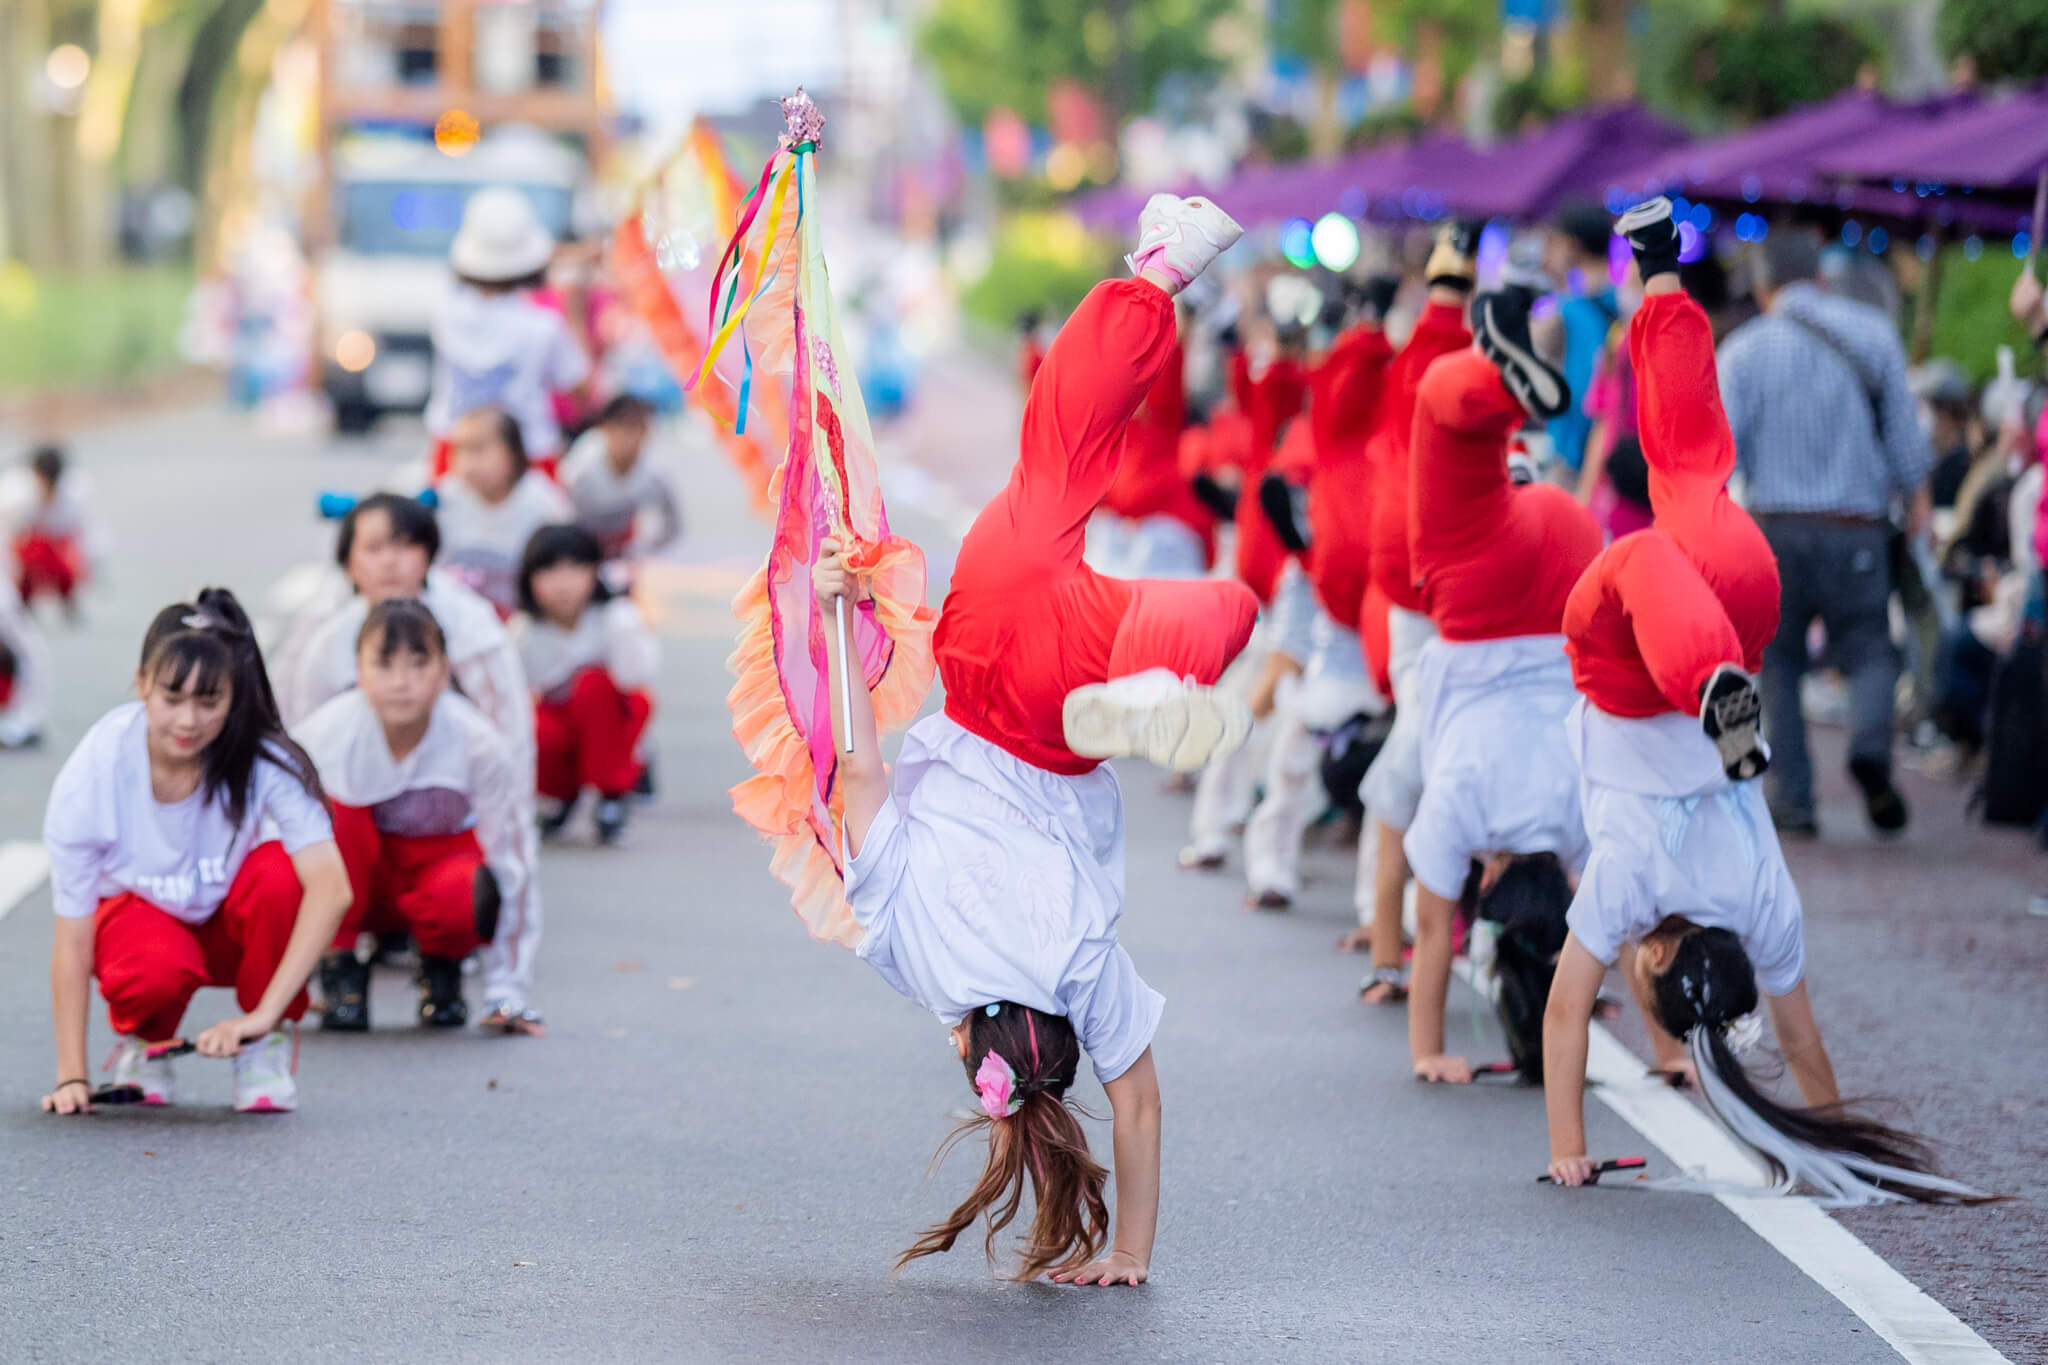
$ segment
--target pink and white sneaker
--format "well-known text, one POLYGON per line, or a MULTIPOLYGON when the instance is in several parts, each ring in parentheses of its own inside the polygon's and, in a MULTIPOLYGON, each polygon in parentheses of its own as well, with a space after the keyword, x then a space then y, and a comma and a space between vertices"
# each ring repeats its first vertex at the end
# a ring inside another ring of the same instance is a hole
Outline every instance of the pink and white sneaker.
POLYGON ((233 1059, 234 1075, 234 1110, 245 1113, 273 1113, 290 1112, 296 1109, 296 1086, 294 1076, 296 1056, 295 1039, 281 1028, 245 1044, 233 1059))
POLYGON ((112 1091, 126 1091, 135 1097, 130 1102, 153 1106, 168 1106, 174 1103, 174 1079, 169 1056, 150 1057, 147 1043, 137 1037, 123 1036, 118 1041, 106 1067, 113 1074, 108 1089, 112 1091))
POLYGON ((1069 693, 1063 703, 1063 727, 1066 744, 1074 753, 1088 758, 1140 757, 1171 771, 1193 771, 1244 743, 1253 724, 1249 708, 1238 696, 1179 677, 1163 667, 1078 688, 1069 693))
POLYGON ((1173 276, 1177 293, 1202 273, 1212 261, 1243 236, 1243 228, 1214 203, 1200 196, 1185 198, 1166 193, 1153 194, 1140 215, 1140 235, 1136 249, 1125 258, 1134 275, 1148 268, 1173 276))

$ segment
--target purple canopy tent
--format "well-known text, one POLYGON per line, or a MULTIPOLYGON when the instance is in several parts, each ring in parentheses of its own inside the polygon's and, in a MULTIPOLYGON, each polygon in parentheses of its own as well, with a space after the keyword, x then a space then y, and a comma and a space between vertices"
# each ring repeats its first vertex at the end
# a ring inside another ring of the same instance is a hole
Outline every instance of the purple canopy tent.
MULTIPOLYGON (((1545 216, 1574 194, 1597 195, 1617 168, 1638 163, 1685 140, 1683 131, 1630 104, 1573 113, 1530 135, 1485 150, 1454 135, 1435 133, 1377 147, 1332 163, 1253 167, 1208 192, 1248 229, 1297 217, 1314 218, 1333 211, 1356 217, 1433 219, 1447 213, 1528 220, 1545 216)), ((1091 227, 1114 228, 1133 219, 1148 193, 1117 187, 1078 197, 1070 207, 1091 227)))
POLYGON ((1844 178, 1873 181, 1912 182, 1915 189, 1932 185, 1950 188, 1997 189, 2031 192, 2041 171, 2048 170, 2048 90, 2037 89, 2003 98, 1978 101, 1896 136, 1880 137, 1866 132, 1829 149, 1819 160, 1821 170, 1844 178))

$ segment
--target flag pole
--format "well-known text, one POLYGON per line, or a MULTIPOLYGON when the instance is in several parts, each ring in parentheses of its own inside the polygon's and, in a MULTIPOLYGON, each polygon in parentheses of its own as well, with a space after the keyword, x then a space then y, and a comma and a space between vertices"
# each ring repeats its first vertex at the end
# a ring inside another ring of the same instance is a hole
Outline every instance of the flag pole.
POLYGON ((855 751, 851 717, 851 692, 848 633, 845 595, 835 598, 839 662, 838 679, 842 719, 842 752, 849 755, 855 751))

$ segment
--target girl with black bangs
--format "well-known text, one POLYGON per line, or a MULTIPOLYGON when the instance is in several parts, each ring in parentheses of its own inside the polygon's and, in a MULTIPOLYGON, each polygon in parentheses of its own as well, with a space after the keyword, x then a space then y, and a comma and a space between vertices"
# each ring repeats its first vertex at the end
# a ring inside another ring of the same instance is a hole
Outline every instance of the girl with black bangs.
MULTIPOLYGON (((511 752, 530 846, 525 861, 537 863, 537 834, 533 833, 534 709, 519 655, 489 602, 432 566, 442 544, 434 513, 413 498, 381 492, 356 503, 340 524, 335 556, 352 591, 291 642, 288 662, 280 662, 291 682, 283 712, 289 725, 299 726, 324 704, 358 686, 358 642, 370 610, 387 600, 416 599, 427 608, 444 635, 450 684, 488 718, 511 752)), ((533 973, 529 945, 522 937, 501 935, 485 958, 489 1015, 520 1029, 530 1019, 524 996, 533 973)), ((517 921, 537 928, 540 918, 538 883, 529 881, 517 921)), ((381 933, 397 927, 379 923, 373 912, 370 928, 381 933)), ((334 945, 338 952, 355 948, 354 938, 334 945)))
MULTIPOLYGON (((522 815, 522 787, 508 747, 480 711, 449 688, 446 641, 433 615, 418 601, 391 598, 372 608, 358 637, 359 687, 329 702, 295 730, 334 795, 334 828, 353 894, 333 950, 320 963, 325 1030, 367 1030, 369 969, 352 948, 366 924, 401 924, 420 949, 419 1021, 428 1027, 460 1027, 468 1018, 461 992, 462 959, 500 937, 530 958, 539 931, 528 892, 535 875, 522 815)), ((540 1016, 530 1009, 500 1014, 497 1006, 485 1026, 537 1036, 542 1030, 540 1016)))
POLYGON ((348 885, 318 774, 304 751, 286 735, 249 622, 231 592, 208 589, 159 613, 146 634, 136 679, 139 700, 118 707, 94 725, 66 763, 51 791, 45 827, 57 924, 51 971, 60 1080, 42 1108, 62 1115, 92 1110, 86 1059, 89 989, 96 974, 117 1036, 112 1082, 156 1106, 173 1102, 170 1060, 149 1055, 149 1045, 175 1039, 191 997, 202 985, 233 986, 242 1015, 207 1028, 193 1041, 202 1055, 234 1058, 234 1108, 244 1112, 283 1112, 296 1107, 296 1041, 283 1026, 304 1016, 306 981, 349 901, 348 885))
POLYGON ((553 525, 537 531, 525 549, 517 582, 521 609, 512 629, 534 696, 541 831, 546 835, 561 832, 585 788, 597 792, 595 823, 600 842, 611 844, 621 836, 627 820, 627 798, 637 790, 651 790, 639 749, 652 712, 651 687, 659 662, 659 647, 630 597, 613 594, 601 578, 602 548, 593 533, 576 525, 553 525))

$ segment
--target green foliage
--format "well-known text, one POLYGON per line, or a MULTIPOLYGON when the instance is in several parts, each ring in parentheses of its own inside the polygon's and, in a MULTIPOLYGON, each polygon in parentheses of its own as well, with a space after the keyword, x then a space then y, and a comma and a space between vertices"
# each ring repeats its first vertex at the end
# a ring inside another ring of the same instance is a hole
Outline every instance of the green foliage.
POLYGON ((189 270, 170 266, 100 271, 75 275, 39 273, 28 286, 7 288, 0 305, 0 392, 15 393, 132 383, 158 376, 177 365, 176 340, 192 281, 189 270))
POLYGON ((1678 82, 1695 81, 1710 103, 1723 114, 1752 119, 1774 117, 1800 105, 1824 99, 1852 85, 1860 69, 1875 56, 1869 37, 1852 24, 1828 15, 1801 14, 1789 16, 1767 16, 1727 25, 1713 25, 1699 30, 1682 55, 1678 82))
POLYGON ((1019 315, 1034 308, 1050 318, 1064 318, 1096 282, 1100 281, 1114 253, 1086 234, 1073 219, 1062 214, 1027 214, 1015 214, 1002 225, 988 271, 962 294, 962 305, 969 316, 992 328, 1010 331, 1019 315))
POLYGON ((1541 79, 1534 76, 1503 86, 1497 95, 1491 119, 1496 133, 1511 137, 1521 131, 1529 120, 1546 121, 1562 111, 1565 103, 1554 98, 1541 79))
POLYGON ((1423 130, 1425 123, 1412 108, 1404 104, 1393 108, 1377 110, 1363 118, 1346 131, 1344 146, 1346 152, 1362 151, 1391 140, 1412 138, 1423 130))
POLYGON ((1288 115, 1254 115, 1251 128, 1252 140, 1264 159, 1277 164, 1303 160, 1310 151, 1310 133, 1300 120, 1288 115))
MULTIPOLYGON (((1055 81, 1068 77, 1112 100, 1120 72, 1115 6, 1092 0, 936 0, 919 32, 919 46, 936 71, 947 98, 962 119, 977 126, 995 108, 1010 108, 1035 125, 1045 122, 1047 92, 1055 81)), ((1209 46, 1209 31, 1218 17, 1231 7, 1231 0, 1122 0, 1129 37, 1129 70, 1132 82, 1126 114, 1149 107, 1162 79, 1176 73, 1200 76, 1214 72, 1222 63, 1209 46)))
POLYGON ((2004 242, 1986 241, 1981 259, 1970 263, 1959 245, 1944 250, 1933 338, 1933 354, 1956 360, 1977 384, 1995 377, 1997 347, 2012 346, 2022 375, 2031 374, 2032 344, 2024 328, 2009 315, 2008 299, 2020 266, 2004 242))
POLYGON ((2048 0, 1944 0, 1938 18, 1938 33, 1944 49, 1952 56, 1967 55, 1974 59, 1980 77, 1989 81, 2030 80, 2048 74, 2048 0))

